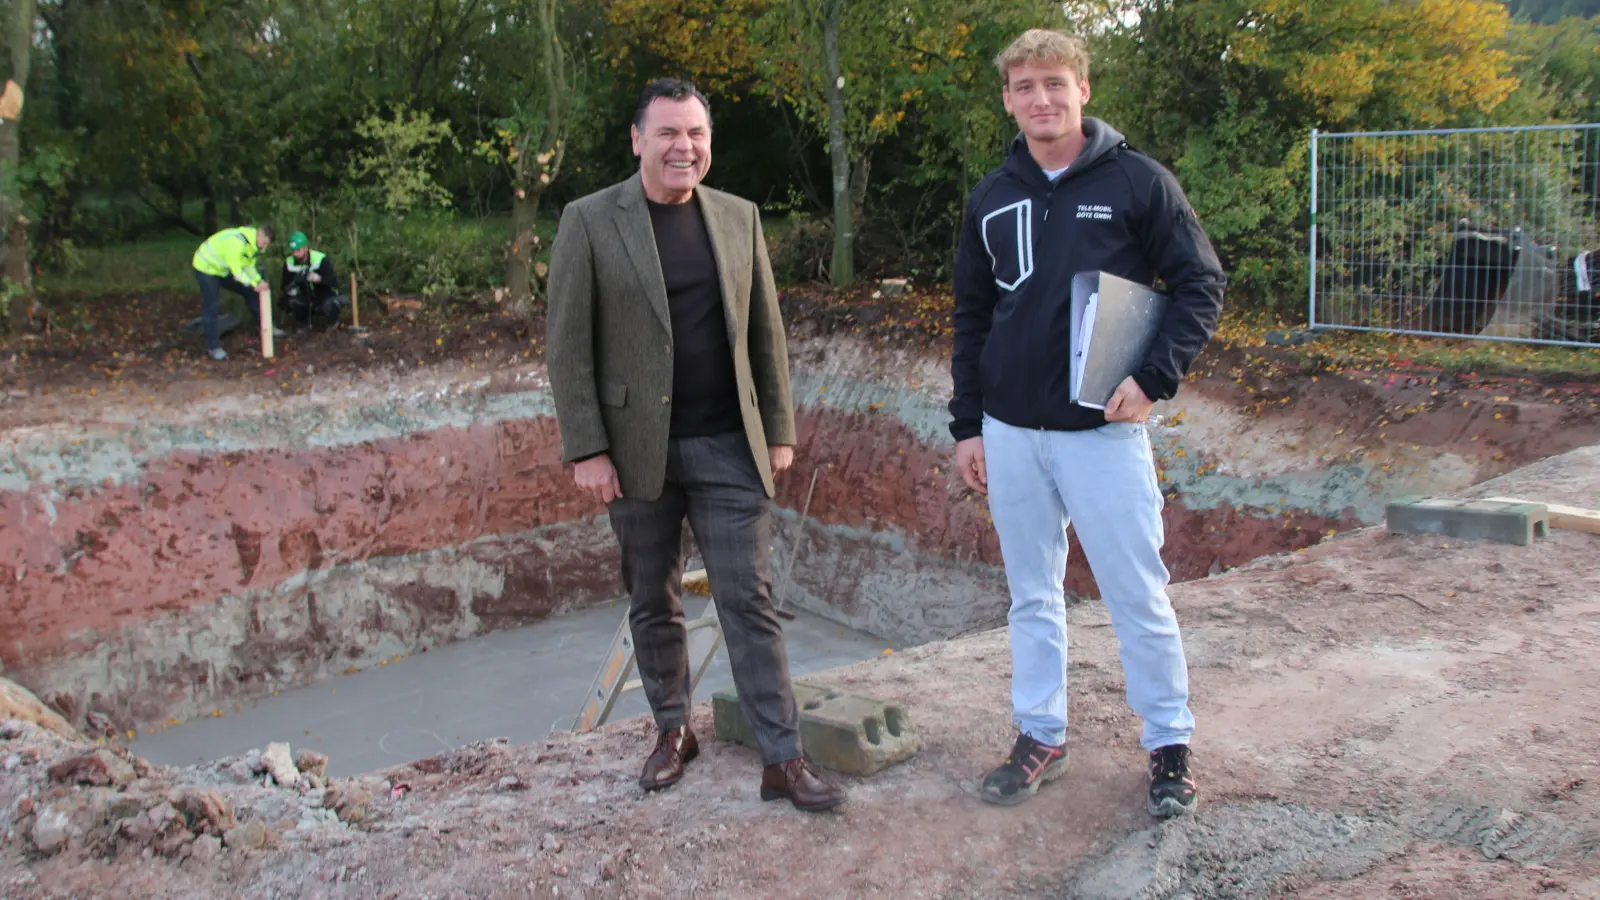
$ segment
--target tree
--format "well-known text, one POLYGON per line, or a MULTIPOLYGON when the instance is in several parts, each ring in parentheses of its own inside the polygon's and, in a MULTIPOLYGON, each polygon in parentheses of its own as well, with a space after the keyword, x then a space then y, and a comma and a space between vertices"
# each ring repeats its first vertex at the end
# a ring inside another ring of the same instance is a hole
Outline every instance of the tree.
POLYGON ((761 71, 776 99, 792 106, 803 120, 827 136, 832 174, 833 249, 829 280, 838 286, 854 281, 855 222, 869 182, 872 148, 897 130, 916 94, 905 85, 905 75, 919 75, 928 69, 924 56, 958 53, 965 34, 944 23, 934 32, 920 26, 925 3, 896 3, 889 0, 790 0, 772 6, 757 24, 757 39, 762 55, 761 71))
POLYGON ((1304 201, 1309 129, 1351 131, 1479 124, 1518 87, 1511 56, 1500 45, 1510 21, 1503 6, 1489 0, 1209 0, 1143 0, 1128 6, 1091 3, 1076 8, 1081 21, 1109 23, 1095 38, 1090 114, 1103 116, 1126 133, 1132 143, 1173 168, 1233 277, 1230 294, 1246 301, 1297 306, 1305 292, 1303 255, 1310 218, 1304 201))
POLYGON ((14 0, 10 21, 6 23, 6 43, 10 58, 12 73, 0 102, 0 225, 6 232, 5 291, 4 295, 9 327, 14 334, 26 327, 34 300, 27 231, 28 220, 23 216, 20 132, 24 98, 28 80, 36 15, 36 0, 14 0))
POLYGON ((1549 24, 1568 18, 1591 19, 1600 15, 1600 0, 1507 0, 1506 4, 1513 17, 1521 21, 1549 24))
POLYGON ((560 174, 565 157, 576 103, 574 88, 575 62, 562 38, 557 0, 533 0, 518 7, 532 6, 531 18, 525 13, 512 19, 510 26, 525 29, 539 62, 534 76, 520 79, 511 114, 498 122, 494 138, 479 142, 479 153, 509 169, 513 201, 514 234, 508 261, 506 284, 513 312, 525 318, 533 314, 534 285, 533 270, 538 243, 535 226, 542 197, 560 174))
POLYGON ((604 12, 608 26, 600 49, 603 56, 614 66, 643 70, 660 70, 679 73, 709 92, 726 92, 736 97, 750 89, 758 70, 758 49, 752 41, 750 26, 771 8, 775 0, 609 0, 604 12))

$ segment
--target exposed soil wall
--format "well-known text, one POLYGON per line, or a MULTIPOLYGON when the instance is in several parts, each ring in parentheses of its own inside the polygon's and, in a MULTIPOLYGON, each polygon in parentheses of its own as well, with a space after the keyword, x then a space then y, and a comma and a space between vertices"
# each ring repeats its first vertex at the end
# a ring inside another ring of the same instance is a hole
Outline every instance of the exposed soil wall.
MULTIPOLYGON (((123 728, 202 714, 220 705, 617 596, 613 543, 601 509, 576 492, 559 461, 558 432, 541 369, 536 364, 485 378, 472 373, 379 375, 277 398, 242 388, 143 409, 108 402, 10 420, 0 460, 0 668, 77 722, 96 711, 123 728)), ((1588 408, 1453 388, 1442 401, 1435 386, 1353 374, 1268 384, 1233 377, 1224 352, 1210 362, 1224 373, 1197 378, 1151 428, 1167 500, 1167 559, 1175 581, 1204 577, 1271 553, 1304 548, 1339 530, 1379 520, 1384 499, 1402 492, 1456 490, 1518 463, 1600 438, 1588 408)), ((800 430, 797 466, 781 483, 773 567, 785 601, 906 645, 996 624, 1008 604, 998 548, 983 501, 953 476, 946 418, 948 363, 941 353, 876 345, 853 338, 800 335, 794 342, 793 371, 800 430)), ((1093 595, 1093 576, 1074 548, 1067 585, 1076 595, 1093 595)))

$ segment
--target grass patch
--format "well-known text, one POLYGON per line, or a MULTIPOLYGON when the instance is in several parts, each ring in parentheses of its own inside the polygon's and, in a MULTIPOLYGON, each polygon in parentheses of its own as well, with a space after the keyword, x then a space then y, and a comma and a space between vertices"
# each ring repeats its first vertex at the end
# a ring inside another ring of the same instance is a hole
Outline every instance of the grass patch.
MULTIPOLYGON (((1571 347, 1464 338, 1443 338, 1384 333, 1330 330, 1321 332, 1317 340, 1290 348, 1308 367, 1328 370, 1375 366, 1393 367, 1418 366, 1452 372, 1493 372, 1600 376, 1600 347, 1571 347)), ((1245 348, 1267 347, 1266 335, 1277 330, 1299 331, 1303 326, 1285 323, 1262 313, 1227 309, 1217 329, 1216 340, 1245 348)))
MULTIPOLYGON (((418 292, 442 284, 461 291, 483 289, 503 283, 505 249, 511 239, 512 219, 508 213, 480 219, 409 220, 396 229, 363 228, 360 247, 364 266, 375 288, 405 293, 418 292), (410 248, 397 245, 397 240, 411 243, 410 248)), ((177 230, 154 238, 82 250, 72 270, 45 272, 37 283, 48 304, 51 298, 94 298, 176 292, 198 294, 191 258, 204 238, 177 230)), ((324 229, 312 246, 330 253, 341 279, 352 271, 348 233, 324 229)), ((290 228, 284 227, 259 268, 276 288, 290 228)), ((538 220, 536 228, 541 241, 535 259, 546 262, 558 221, 552 209, 538 220)))
POLYGON ((39 288, 46 298, 57 295, 99 296, 184 291, 198 292, 192 271, 192 256, 202 240, 186 233, 176 233, 155 239, 80 251, 80 263, 71 271, 45 273, 39 280, 39 288))

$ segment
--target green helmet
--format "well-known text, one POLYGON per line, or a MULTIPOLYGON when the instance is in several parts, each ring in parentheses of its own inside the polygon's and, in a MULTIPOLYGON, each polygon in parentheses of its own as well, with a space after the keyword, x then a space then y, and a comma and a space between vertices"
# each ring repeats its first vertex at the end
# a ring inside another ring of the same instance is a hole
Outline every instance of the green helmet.
POLYGON ((305 234, 297 231, 289 237, 288 248, 291 252, 295 252, 308 246, 308 240, 305 234))

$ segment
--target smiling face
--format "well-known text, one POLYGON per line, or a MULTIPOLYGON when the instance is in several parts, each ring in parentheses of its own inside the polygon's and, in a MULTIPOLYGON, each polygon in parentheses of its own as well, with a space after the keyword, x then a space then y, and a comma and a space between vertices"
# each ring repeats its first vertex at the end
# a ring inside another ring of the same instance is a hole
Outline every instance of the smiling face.
POLYGON ((1044 61, 1027 61, 1010 67, 1004 92, 1004 105, 1030 143, 1049 144, 1072 139, 1082 133, 1082 110, 1090 95, 1089 81, 1079 76, 1069 64, 1044 61))
POLYGON ((657 203, 684 203, 692 197, 694 189, 705 176, 711 163, 711 135, 708 111, 698 98, 691 96, 680 100, 658 97, 647 108, 641 122, 631 129, 633 151, 640 160, 640 169, 646 196, 657 203))

